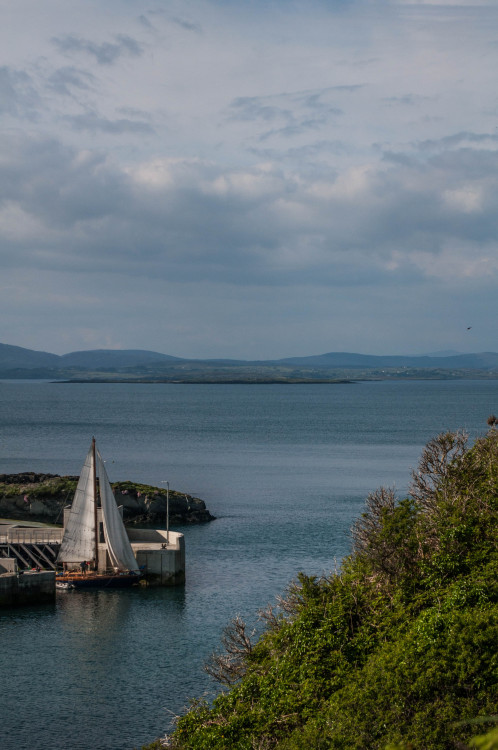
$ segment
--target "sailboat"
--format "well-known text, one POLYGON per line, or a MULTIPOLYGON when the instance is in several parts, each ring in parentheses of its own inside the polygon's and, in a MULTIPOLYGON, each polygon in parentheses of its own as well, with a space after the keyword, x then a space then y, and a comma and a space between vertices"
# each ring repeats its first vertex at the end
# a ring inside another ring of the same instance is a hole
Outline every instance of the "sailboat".
POLYGON ((58 556, 58 563, 62 564, 64 570, 56 575, 56 588, 75 588, 79 589, 113 587, 123 588, 138 584, 140 577, 140 571, 124 526, 107 474, 104 462, 93 438, 80 475, 73 502, 66 521, 63 538, 58 556))

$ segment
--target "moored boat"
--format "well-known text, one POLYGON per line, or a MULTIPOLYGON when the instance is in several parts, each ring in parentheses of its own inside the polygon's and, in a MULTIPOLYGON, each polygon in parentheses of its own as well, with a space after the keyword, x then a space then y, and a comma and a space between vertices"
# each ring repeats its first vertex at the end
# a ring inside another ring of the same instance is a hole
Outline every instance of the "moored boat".
POLYGON ((71 590, 75 588, 74 584, 69 580, 64 580, 61 576, 57 576, 56 579, 55 585, 56 589, 61 590, 71 590))
POLYGON ((104 462, 93 438, 90 448, 80 475, 73 502, 68 516, 58 557, 58 563, 62 564, 63 570, 56 575, 56 585, 57 589, 126 588, 138 584, 140 579, 140 572, 107 476, 104 462))
POLYGON ((138 584, 140 580, 140 576, 133 572, 128 573, 120 573, 116 574, 104 573, 90 573, 87 575, 78 575, 77 573, 57 574, 56 579, 56 588, 68 590, 71 589, 79 589, 104 588, 108 587, 115 588, 127 588, 138 584))

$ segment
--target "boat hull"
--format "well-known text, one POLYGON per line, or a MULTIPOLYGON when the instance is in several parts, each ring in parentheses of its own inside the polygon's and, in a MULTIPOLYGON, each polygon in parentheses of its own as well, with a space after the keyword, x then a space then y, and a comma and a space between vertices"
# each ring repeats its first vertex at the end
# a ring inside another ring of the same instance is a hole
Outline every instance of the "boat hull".
POLYGON ((56 588, 61 588, 82 590, 89 589, 116 588, 128 588, 138 585, 140 580, 140 576, 133 574, 103 574, 73 575, 69 574, 67 575, 61 575, 56 577, 56 588))
POLYGON ((72 582, 68 581, 56 580, 55 586, 57 590, 71 590, 75 588, 75 587, 72 582))

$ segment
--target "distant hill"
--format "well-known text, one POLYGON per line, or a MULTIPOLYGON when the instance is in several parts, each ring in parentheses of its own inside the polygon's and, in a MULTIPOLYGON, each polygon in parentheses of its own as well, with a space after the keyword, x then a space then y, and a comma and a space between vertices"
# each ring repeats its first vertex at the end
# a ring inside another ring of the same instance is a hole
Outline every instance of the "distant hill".
POLYGON ((146 365, 176 362, 181 361, 173 356, 145 350, 98 350, 78 351, 63 355, 58 355, 0 343, 0 372, 11 370, 26 369, 60 369, 75 368, 87 370, 102 369, 116 369, 146 365))
POLYGON ((161 364, 181 361, 178 358, 173 356, 145 350, 91 350, 87 351, 78 351, 60 356, 60 366, 65 367, 76 367, 90 369, 133 367, 144 365, 150 365, 156 363, 161 364))
POLYGON ((0 343, 0 369, 23 368, 54 367, 58 366, 60 359, 58 355, 52 354, 45 352, 31 350, 15 346, 0 343))
POLYGON ((449 356, 433 356, 367 355, 343 352, 332 352, 326 354, 304 357, 297 357, 278 360, 279 363, 303 366, 349 368, 395 368, 399 367, 420 368, 471 369, 494 369, 498 367, 498 353, 488 352, 476 354, 461 354, 449 356))
POLYGON ((32 378, 122 381, 128 379, 137 382, 329 382, 343 378, 354 379, 395 377, 399 378, 498 377, 498 353, 490 352, 467 354, 446 353, 442 352, 424 356, 380 355, 369 355, 347 352, 333 352, 312 356, 256 361, 220 359, 185 359, 149 350, 97 350, 79 351, 58 355, 0 343, 0 378, 32 378))

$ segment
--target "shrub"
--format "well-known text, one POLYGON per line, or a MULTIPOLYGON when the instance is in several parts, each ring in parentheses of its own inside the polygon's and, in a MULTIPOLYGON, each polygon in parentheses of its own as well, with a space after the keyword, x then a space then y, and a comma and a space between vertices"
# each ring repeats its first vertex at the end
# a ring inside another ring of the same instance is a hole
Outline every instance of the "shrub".
POLYGON ((209 704, 199 701, 178 722, 169 746, 180 749, 293 750, 332 748, 339 750, 395 750, 440 750, 459 747, 493 748, 494 732, 470 740, 476 729, 470 722, 476 716, 490 716, 496 708, 498 661, 496 652, 498 613, 497 579, 498 433, 493 422, 489 433, 469 448, 464 433, 444 433, 428 443, 414 476, 410 497, 398 501, 393 490, 382 488, 368 496, 366 511, 352 528, 353 551, 336 574, 320 579, 300 574, 277 604, 261 613, 267 627, 255 645, 247 636, 247 627, 237 619, 225 633, 224 649, 211 664, 211 672, 231 688, 209 704))

